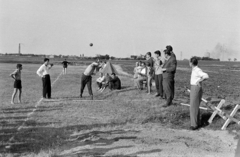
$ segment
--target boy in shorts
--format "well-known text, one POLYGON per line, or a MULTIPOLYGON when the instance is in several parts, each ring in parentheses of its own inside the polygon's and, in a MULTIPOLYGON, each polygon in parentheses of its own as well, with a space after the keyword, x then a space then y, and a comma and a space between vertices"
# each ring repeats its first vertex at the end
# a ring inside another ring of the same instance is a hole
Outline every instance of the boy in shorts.
POLYGON ((22 91, 21 76, 22 64, 17 64, 17 69, 12 73, 9 75, 15 80, 14 83, 14 91, 12 95, 11 104, 14 104, 14 99, 18 91, 19 91, 18 100, 19 103, 21 103, 21 95, 22 91))

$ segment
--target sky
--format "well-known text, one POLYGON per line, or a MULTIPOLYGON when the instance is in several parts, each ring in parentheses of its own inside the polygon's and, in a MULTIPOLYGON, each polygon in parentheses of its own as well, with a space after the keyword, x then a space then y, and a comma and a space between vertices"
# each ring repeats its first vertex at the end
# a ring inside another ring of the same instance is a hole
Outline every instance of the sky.
POLYGON ((21 43, 21 52, 27 54, 31 53, 38 54, 75 55, 95 56, 98 54, 120 57, 128 57, 131 55, 137 55, 158 50, 163 51, 167 45, 172 45, 174 51, 178 59, 189 58, 193 56, 205 56, 210 54, 210 57, 216 57, 226 61, 229 58, 236 58, 240 60, 240 0, 173 0, 0 0, 0 53, 18 53, 18 44, 21 43), (93 42, 92 48, 88 45, 93 42))

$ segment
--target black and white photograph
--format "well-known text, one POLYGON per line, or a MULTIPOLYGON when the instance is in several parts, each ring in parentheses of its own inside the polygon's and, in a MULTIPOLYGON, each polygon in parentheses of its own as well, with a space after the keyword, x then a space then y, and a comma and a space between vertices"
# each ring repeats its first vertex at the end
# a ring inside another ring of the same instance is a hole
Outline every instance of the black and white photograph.
POLYGON ((107 0, 0 0, 0 157, 240 157, 240 0, 107 0))

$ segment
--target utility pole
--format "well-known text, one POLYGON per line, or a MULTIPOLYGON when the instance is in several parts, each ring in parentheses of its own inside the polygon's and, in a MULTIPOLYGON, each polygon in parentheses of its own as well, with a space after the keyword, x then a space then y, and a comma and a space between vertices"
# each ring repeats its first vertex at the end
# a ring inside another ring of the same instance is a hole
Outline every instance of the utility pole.
POLYGON ((18 52, 20 56, 21 54, 21 43, 19 43, 19 49, 18 52))
POLYGON ((180 59, 181 61, 182 59, 182 52, 181 50, 180 59))

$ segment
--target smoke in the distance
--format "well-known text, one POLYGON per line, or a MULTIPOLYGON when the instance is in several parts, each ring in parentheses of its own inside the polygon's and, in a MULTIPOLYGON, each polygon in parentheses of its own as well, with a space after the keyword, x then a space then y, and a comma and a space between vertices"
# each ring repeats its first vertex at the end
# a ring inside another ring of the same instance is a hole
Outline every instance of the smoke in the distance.
POLYGON ((213 50, 212 51, 210 55, 211 59, 212 58, 223 60, 228 60, 230 58, 236 58, 237 56, 237 51, 223 44, 219 43, 217 43, 217 44, 213 50))

